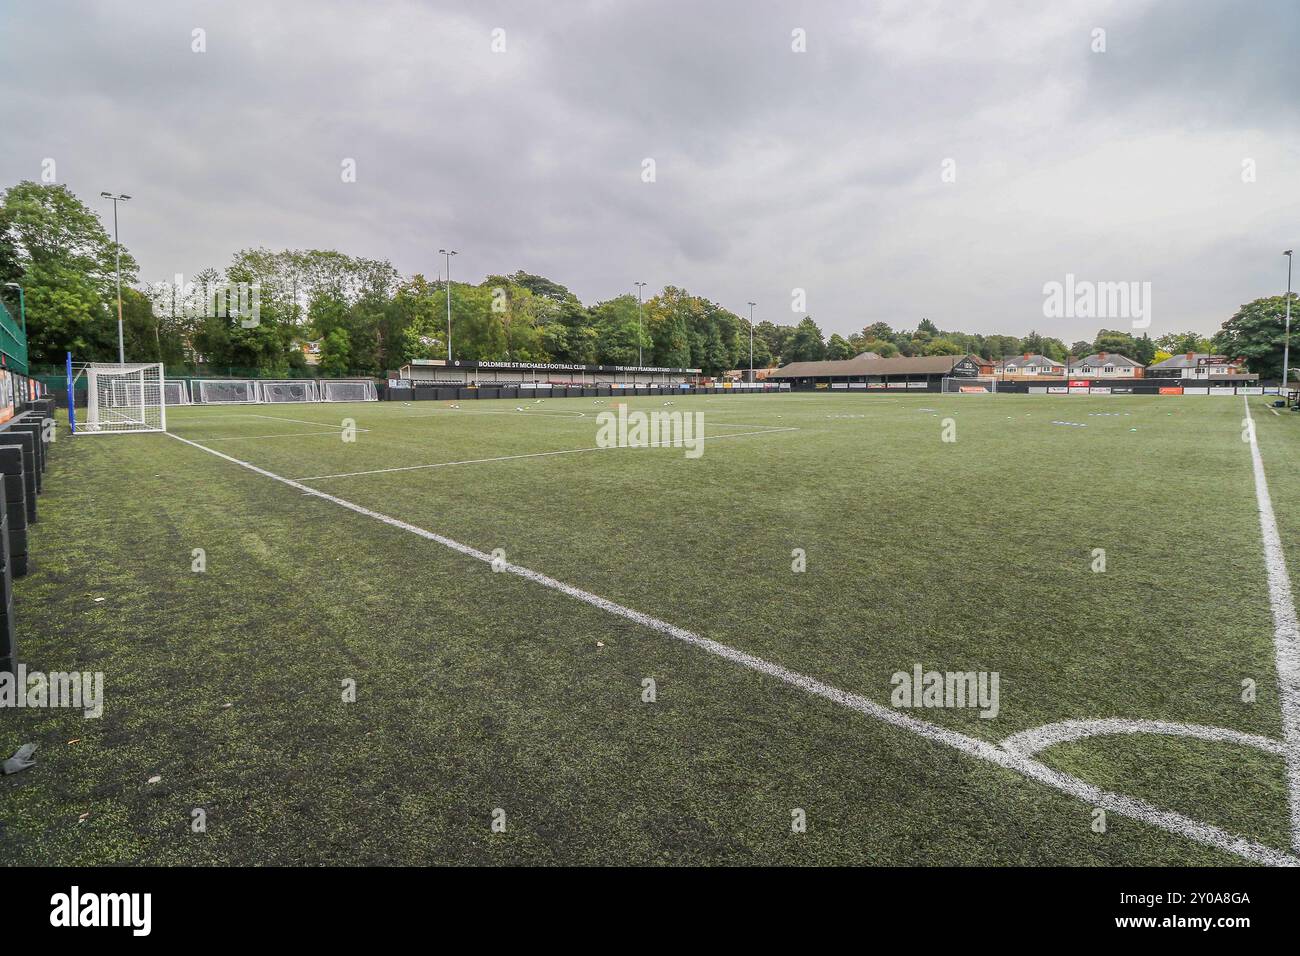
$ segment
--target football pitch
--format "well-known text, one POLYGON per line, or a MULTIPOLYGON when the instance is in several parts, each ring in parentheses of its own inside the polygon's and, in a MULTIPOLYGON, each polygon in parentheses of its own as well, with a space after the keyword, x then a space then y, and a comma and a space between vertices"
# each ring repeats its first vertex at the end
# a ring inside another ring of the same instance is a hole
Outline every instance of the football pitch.
POLYGON ((61 427, 32 535, 32 573, 17 582, 21 660, 32 670, 104 672, 103 717, 56 709, 13 712, 14 742, 38 741, 39 769, 2 780, 0 858, 24 864, 1050 864, 1125 865, 1293 863, 1294 735, 1285 730, 1277 645, 1285 571, 1266 546, 1253 450, 1258 448, 1292 590, 1300 587, 1300 415, 1276 413, 1260 398, 789 394, 655 398, 169 407, 168 433, 72 437, 61 427), (601 447, 598 416, 622 400, 630 411, 701 413, 705 436, 697 457, 678 447, 601 447), (975 704, 898 694, 900 685, 929 672, 974 674, 995 696, 975 704))

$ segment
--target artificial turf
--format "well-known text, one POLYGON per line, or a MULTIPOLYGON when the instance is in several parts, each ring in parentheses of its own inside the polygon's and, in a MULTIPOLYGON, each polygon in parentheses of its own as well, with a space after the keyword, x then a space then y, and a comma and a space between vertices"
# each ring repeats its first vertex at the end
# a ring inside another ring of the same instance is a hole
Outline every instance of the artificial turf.
MULTIPOLYGON (((0 750, 38 741, 38 766, 0 781, 0 860, 16 863, 667 863, 1122 864, 1241 863, 1239 858, 1118 815, 1096 834, 1088 804, 709 655, 656 632, 161 435, 67 436, 53 450, 28 576, 16 582, 21 658, 30 669, 104 671, 107 703, 98 721, 64 709, 0 713, 0 750), (793 809, 807 811, 807 833, 791 832, 793 809), (193 548, 205 549, 206 572, 192 572, 193 548), (642 701, 644 679, 656 680, 656 701, 642 701), (206 833, 191 828, 195 808, 206 814, 206 833)), ((990 721, 971 709, 926 709, 914 715, 988 741, 1073 717, 1130 717, 1205 724, 1275 737, 1280 733, 1271 619, 1241 397, 683 396, 671 410, 703 413, 708 441, 697 459, 676 448, 588 450, 613 399, 177 408, 167 414, 173 434, 447 537, 886 705, 896 670, 986 670, 1001 674, 1000 712, 990 721), (315 477, 454 462, 470 463, 322 479, 315 477), (1241 701, 1245 678, 1257 681, 1256 701, 1241 701), (344 418, 365 429, 342 441, 344 418)), ((1098 738, 1048 749, 1040 758, 1077 776, 1285 851, 1287 817, 1281 758, 1238 747, 1147 737, 1098 738)), ((1299 415, 1272 415, 1261 397, 1252 405, 1294 581, 1300 565, 1299 415)), ((665 410, 661 398, 627 398, 632 410, 665 410)))

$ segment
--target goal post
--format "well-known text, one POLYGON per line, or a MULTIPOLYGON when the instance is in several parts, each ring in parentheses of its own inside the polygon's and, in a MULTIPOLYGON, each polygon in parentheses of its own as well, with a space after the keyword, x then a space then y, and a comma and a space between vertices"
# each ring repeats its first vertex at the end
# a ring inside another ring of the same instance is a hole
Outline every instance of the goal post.
POLYGON ((197 378, 192 380, 192 401, 196 404, 256 404, 260 402, 256 380, 216 379, 203 379, 197 378))
POLYGON ((164 381, 163 386, 164 403, 169 406, 192 405, 187 384, 184 379, 173 379, 164 381))
POLYGON ((300 403, 317 402, 321 400, 316 381, 308 379, 269 381, 259 381, 258 386, 261 403, 300 403))
POLYGON ((943 378, 941 391, 945 393, 966 394, 985 394, 997 392, 997 379, 993 378, 952 376, 943 378))
POLYGON ((355 402, 378 401, 377 389, 372 381, 366 380, 323 380, 321 384, 322 392, 320 400, 328 402, 355 402))
POLYGON ((84 369, 87 385, 87 405, 86 420, 75 427, 74 434, 93 434, 135 432, 160 432, 166 430, 166 416, 163 392, 163 366, 159 363, 118 364, 113 363, 89 363, 84 369))

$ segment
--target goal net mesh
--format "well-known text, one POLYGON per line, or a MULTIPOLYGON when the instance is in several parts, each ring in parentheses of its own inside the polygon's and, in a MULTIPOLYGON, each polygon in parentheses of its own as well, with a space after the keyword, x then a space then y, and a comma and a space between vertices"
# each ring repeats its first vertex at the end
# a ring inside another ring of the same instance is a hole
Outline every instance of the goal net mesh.
POLYGON ((262 402, 273 403, 315 402, 320 400, 315 381, 262 381, 258 383, 262 402))
POLYGON ((942 391, 946 393, 971 394, 980 394, 993 393, 997 391, 997 380, 992 378, 958 377, 945 377, 942 381, 942 391))
POLYGON ((373 382, 367 381, 327 381, 321 383, 323 390, 322 400, 330 402, 353 402, 378 401, 377 391, 373 382))
POLYGON ((169 406, 187 405, 191 404, 187 383, 183 380, 164 381, 163 390, 165 404, 169 406))
POLYGON ((193 384, 195 390, 192 396, 195 402, 207 404, 250 404, 259 402, 256 382, 252 380, 217 380, 196 380, 193 384))
POLYGON ((87 390, 87 413, 85 422, 78 426, 78 430, 91 433, 165 431, 165 414, 163 396, 163 368, 161 364, 125 364, 94 363, 86 366, 87 390))

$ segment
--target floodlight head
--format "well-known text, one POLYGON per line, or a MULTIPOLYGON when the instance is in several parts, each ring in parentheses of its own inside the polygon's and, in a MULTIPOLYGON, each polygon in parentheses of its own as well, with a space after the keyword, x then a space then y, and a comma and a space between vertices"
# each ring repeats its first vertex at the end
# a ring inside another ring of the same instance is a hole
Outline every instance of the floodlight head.
POLYGON ((14 282, 6 282, 5 285, 6 288, 10 288, 21 289, 21 287, 18 283, 14 282))
POLYGON ((104 198, 112 198, 112 194, 106 191, 101 191, 100 196, 104 198))
POLYGON ((1282 254, 1288 257, 1292 257, 1293 250, 1285 250, 1282 254))
POLYGON ((132 197, 129 195, 125 194, 121 194, 118 198, 122 200, 130 200, 132 197))

